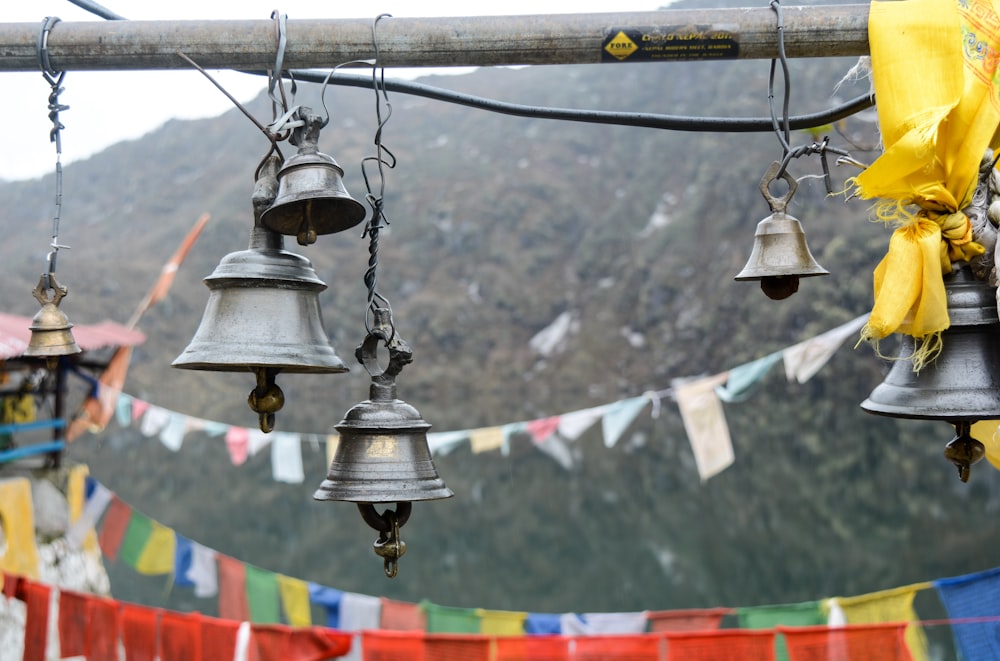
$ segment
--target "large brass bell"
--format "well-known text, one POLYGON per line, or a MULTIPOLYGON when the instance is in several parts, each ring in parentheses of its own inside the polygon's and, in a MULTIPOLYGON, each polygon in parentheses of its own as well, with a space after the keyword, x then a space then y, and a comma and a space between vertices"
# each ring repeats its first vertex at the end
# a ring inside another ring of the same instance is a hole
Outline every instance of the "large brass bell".
POLYGON ((60 356, 81 353, 71 331, 73 325, 59 308, 60 301, 68 294, 68 289, 57 282, 53 273, 43 274, 32 293, 42 307, 35 315, 30 326, 31 334, 28 345, 23 355, 29 357, 39 357, 52 360, 60 356), (47 295, 51 290, 52 296, 47 295))
POLYGON ((262 167, 253 196, 256 223, 252 231, 248 250, 228 254, 204 281, 210 290, 209 299, 201 322, 192 340, 171 365, 185 369, 224 371, 254 371, 258 384, 247 399, 251 409, 258 413, 262 432, 273 430, 275 412, 284 404, 284 395, 273 379, 280 372, 303 373, 340 373, 348 370, 330 342, 323 325, 318 296, 326 287, 306 258, 283 249, 283 238, 259 224, 260 212, 274 200, 276 161, 272 156, 262 167))
POLYGON ((431 425, 424 421, 414 407, 396 398, 395 376, 413 359, 411 349, 392 329, 387 321, 388 309, 377 309, 375 326, 355 353, 372 377, 369 399, 351 408, 336 428, 341 437, 326 478, 314 494, 316 500, 337 500, 357 503, 364 520, 380 534, 373 549, 383 558, 386 576, 395 577, 398 558, 406 551, 397 531, 409 517, 412 502, 448 498, 454 495, 439 476, 432 460, 426 434, 431 425), (383 372, 376 361, 379 341, 385 343, 389 351, 388 366, 383 372), (378 514, 374 505, 380 503, 397 503, 397 508, 378 514))
POLYGON ((279 189, 273 204, 263 212, 262 221, 265 226, 283 235, 295 235, 300 246, 315 243, 317 235, 335 233, 354 227, 365 218, 365 208, 350 196, 343 183, 344 172, 332 157, 318 151, 319 132, 325 122, 321 117, 312 114, 308 108, 299 108, 298 116, 305 124, 294 129, 290 141, 298 147, 298 153, 283 164, 278 174, 279 189))
POLYGON ((910 359, 916 347, 914 338, 903 334, 899 356, 884 379, 860 406, 871 413, 901 418, 944 420, 956 426, 956 437, 946 446, 945 455, 957 468, 962 482, 968 481, 970 466, 984 456, 984 445, 970 434, 971 423, 981 420, 1000 419, 1000 331, 994 287, 975 278, 967 263, 955 263, 951 274, 944 276, 950 327, 941 334, 941 350, 934 360, 916 372, 910 359))
POLYGON ((797 182, 787 171, 780 176, 788 184, 788 190, 783 196, 777 197, 770 192, 770 184, 777 180, 781 164, 775 161, 768 169, 760 183, 760 190, 771 209, 771 214, 758 223, 750 256, 744 268, 734 279, 738 281, 759 280, 761 288, 769 298, 777 300, 787 298, 798 290, 799 278, 829 274, 829 272, 817 263, 808 248, 800 221, 785 212, 788 203, 797 189, 797 182))

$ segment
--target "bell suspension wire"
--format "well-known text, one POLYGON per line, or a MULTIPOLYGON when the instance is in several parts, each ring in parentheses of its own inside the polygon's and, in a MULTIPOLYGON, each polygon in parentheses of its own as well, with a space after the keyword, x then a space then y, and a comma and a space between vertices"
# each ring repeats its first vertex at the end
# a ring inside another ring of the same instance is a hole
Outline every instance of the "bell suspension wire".
POLYGON ((57 289, 54 278, 59 248, 70 248, 59 243, 59 229, 62 207, 63 172, 61 160, 61 132, 65 127, 60 120, 59 113, 70 108, 59 102, 59 96, 65 89, 62 85, 66 72, 57 72, 52 68, 47 47, 48 37, 54 26, 61 20, 57 17, 50 16, 45 18, 40 30, 37 43, 39 62, 43 77, 49 84, 51 89, 48 99, 48 117, 52 124, 49 136, 56 148, 55 181, 55 208, 52 220, 52 234, 50 244, 50 250, 47 255, 47 269, 43 277, 45 289, 57 289))
POLYGON ((362 237, 369 237, 369 263, 364 275, 364 282, 368 293, 365 317, 366 330, 369 334, 373 331, 369 319, 369 313, 374 314, 377 308, 383 308, 389 311, 388 323, 390 328, 389 342, 396 332, 391 318, 391 307, 388 300, 377 291, 378 242, 380 229, 389 222, 384 213, 384 198, 386 181, 385 168, 395 168, 397 161, 395 155, 384 145, 382 137, 383 129, 391 117, 392 109, 384 84, 384 69, 378 66, 379 51, 377 37, 377 26, 379 21, 392 15, 382 14, 374 19, 372 26, 373 47, 375 58, 372 67, 372 85, 375 95, 375 112, 377 124, 374 140, 376 155, 363 158, 361 168, 367 192, 366 199, 372 210, 372 215, 364 230, 362 237), (378 179, 377 192, 375 192, 366 167, 372 161, 376 163, 378 179), (383 104, 386 112, 383 118, 383 104))
POLYGON ((784 41, 784 25, 782 8, 779 0, 770 0, 770 6, 776 15, 776 28, 778 59, 771 59, 768 86, 768 101, 773 131, 782 147, 783 156, 776 178, 782 177, 792 159, 811 154, 819 154, 826 188, 828 194, 834 193, 827 155, 830 151, 841 157, 837 162, 858 165, 862 165, 851 157, 848 151, 829 146, 829 137, 824 137, 821 141, 795 147, 791 147, 790 128, 791 121, 790 114, 791 81, 784 41), (776 111, 774 90, 776 69, 780 63, 783 81, 783 90, 782 113, 780 122, 776 111))

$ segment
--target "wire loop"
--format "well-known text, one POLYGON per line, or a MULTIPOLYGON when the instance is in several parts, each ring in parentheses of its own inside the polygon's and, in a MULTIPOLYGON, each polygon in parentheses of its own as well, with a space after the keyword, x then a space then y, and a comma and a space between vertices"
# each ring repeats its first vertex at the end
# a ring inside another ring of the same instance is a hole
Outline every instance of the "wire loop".
POLYGON ((783 156, 775 178, 783 177, 792 159, 817 153, 820 157, 824 183, 828 194, 834 194, 827 154, 832 153, 850 159, 850 152, 829 146, 829 137, 824 137, 820 142, 792 147, 790 134, 791 122, 790 113, 791 81, 784 41, 784 22, 780 0, 770 0, 770 6, 776 15, 776 23, 778 59, 771 59, 768 86, 768 101, 773 132, 781 144, 783 156), (782 111, 780 122, 775 106, 775 97, 774 90, 776 69, 780 63, 783 80, 783 94, 782 111))
POLYGON ((386 180, 385 168, 393 169, 397 163, 396 157, 383 143, 382 134, 385 126, 391 117, 392 109, 385 86, 384 69, 378 66, 379 55, 377 29, 380 19, 391 17, 391 14, 381 14, 374 19, 372 25, 373 50, 375 57, 372 63, 372 88, 375 94, 375 112, 377 125, 374 137, 376 155, 362 158, 361 169, 367 192, 366 200, 372 210, 372 214, 362 234, 362 238, 369 237, 369 262, 363 279, 368 292, 365 316, 365 325, 369 335, 372 331, 369 315, 374 315, 378 309, 384 309, 391 335, 395 334, 389 301, 377 291, 377 277, 379 232, 385 226, 390 224, 384 212, 384 200, 386 180), (366 167, 372 160, 376 163, 378 180, 376 193, 366 167))

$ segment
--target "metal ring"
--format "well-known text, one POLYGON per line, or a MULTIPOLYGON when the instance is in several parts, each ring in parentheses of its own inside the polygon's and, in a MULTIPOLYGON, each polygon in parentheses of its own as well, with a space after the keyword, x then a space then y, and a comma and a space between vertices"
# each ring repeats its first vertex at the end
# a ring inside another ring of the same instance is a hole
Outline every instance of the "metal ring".
POLYGON ((36 47, 40 69, 52 85, 57 83, 53 80, 61 74, 52 68, 49 56, 48 47, 48 38, 50 33, 54 27, 61 19, 55 16, 47 16, 42 23, 36 44, 36 47))

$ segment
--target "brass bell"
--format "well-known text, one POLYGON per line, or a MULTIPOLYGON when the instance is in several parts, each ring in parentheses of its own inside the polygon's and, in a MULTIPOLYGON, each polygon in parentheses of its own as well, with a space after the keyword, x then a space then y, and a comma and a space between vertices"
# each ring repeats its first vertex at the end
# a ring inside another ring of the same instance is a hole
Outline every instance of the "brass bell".
POLYGON ((396 562, 405 550, 397 530, 408 519, 412 502, 448 498, 454 495, 439 476, 432 460, 426 434, 431 425, 423 420, 415 408, 397 398, 395 378, 404 365, 412 361, 412 353, 406 343, 395 333, 386 331, 387 309, 377 309, 375 327, 355 353, 372 377, 369 399, 351 408, 336 428, 341 437, 326 478, 314 494, 316 500, 337 500, 357 503, 366 522, 380 533, 374 549, 383 558, 386 575, 395 576, 396 562), (382 372, 377 363, 377 348, 379 340, 386 342, 390 355, 388 367, 382 372), (378 514, 373 506, 377 503, 397 503, 397 509, 378 514))
POLYGON ((738 281, 759 280, 761 288, 770 299, 779 300, 786 298, 798 290, 799 278, 830 274, 815 261, 806 243, 804 231, 799 220, 785 212, 788 203, 797 189, 797 182, 787 171, 781 176, 789 187, 784 196, 776 197, 770 193, 769 185, 776 180, 781 164, 776 161, 768 169, 760 183, 760 190, 773 213, 758 223, 750 256, 744 268, 734 279, 738 281))
POLYGON ((326 287, 305 257, 283 250, 283 237, 259 225, 260 212, 274 199, 276 162, 272 156, 261 170, 253 196, 256 223, 252 231, 248 250, 228 254, 204 281, 211 291, 201 322, 191 342, 171 365, 185 369, 220 371, 254 371, 258 383, 248 400, 250 407, 259 414, 261 430, 268 432, 273 429, 274 413, 282 407, 285 398, 273 378, 280 372, 303 373, 338 373, 349 371, 329 340, 322 321, 318 296, 326 287))
POLYGON ((318 151, 319 132, 325 122, 321 117, 311 114, 310 109, 302 107, 297 114, 304 124, 294 129, 290 141, 298 147, 297 154, 284 163, 277 175, 279 184, 278 192, 273 204, 263 212, 262 221, 265 226, 283 235, 295 235, 300 246, 315 243, 317 235, 335 233, 354 227, 365 218, 365 208, 350 196, 343 183, 344 172, 332 157, 318 151))
POLYGON ((68 289, 57 282, 53 273, 42 274, 37 286, 32 293, 42 307, 34 316, 30 327, 31 335, 28 345, 23 355, 29 357, 38 357, 54 359, 59 356, 80 353, 81 349, 76 343, 71 330, 73 325, 59 308, 60 301, 68 294, 68 289), (48 297, 48 291, 52 291, 52 298, 48 297))
POLYGON ((955 263, 952 272, 944 277, 950 327, 942 333, 940 354, 918 372, 914 370, 910 359, 916 347, 914 338, 903 334, 899 356, 884 379, 860 406, 871 413, 901 418, 944 420, 956 426, 956 436, 945 451, 946 457, 955 464, 963 482, 968 480, 969 467, 983 457, 984 447, 968 433, 972 422, 983 420, 1000 419, 1000 328, 994 287, 975 278, 967 263, 955 263))

